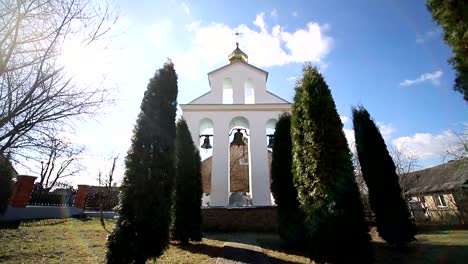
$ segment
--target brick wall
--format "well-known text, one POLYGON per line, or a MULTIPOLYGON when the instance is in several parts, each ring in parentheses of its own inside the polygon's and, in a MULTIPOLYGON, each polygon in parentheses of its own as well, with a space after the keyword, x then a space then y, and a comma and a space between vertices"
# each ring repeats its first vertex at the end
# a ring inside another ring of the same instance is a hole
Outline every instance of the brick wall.
POLYGON ((231 231, 235 232, 238 231, 276 232, 277 228, 277 208, 273 206, 269 207, 255 207, 233 208, 202 208, 203 226, 203 231, 231 231))

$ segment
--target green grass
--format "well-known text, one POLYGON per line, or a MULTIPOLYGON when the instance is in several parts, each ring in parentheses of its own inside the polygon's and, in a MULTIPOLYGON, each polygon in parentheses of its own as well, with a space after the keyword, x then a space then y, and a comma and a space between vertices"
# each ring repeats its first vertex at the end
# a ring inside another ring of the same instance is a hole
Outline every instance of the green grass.
MULTIPOLYGON (((108 233, 104 230, 96 219, 90 220, 69 219, 65 220, 46 220, 22 223, 17 229, 0 229, 0 263, 81 263, 104 263, 106 249, 105 244, 108 233)), ((408 247, 403 249, 394 247, 376 239, 373 242, 376 263, 465 263, 468 258, 468 230, 456 230, 452 231, 443 231, 421 234, 417 236, 417 240, 408 247)), ((217 258, 221 254, 224 241, 236 242, 239 238, 257 241, 269 258, 271 263, 309 263, 304 250, 284 249, 277 235, 269 234, 207 234, 202 242, 189 245, 180 245, 176 243, 172 243, 164 255, 156 261, 149 261, 148 263, 215 263, 217 258)), ((112 229, 115 224, 115 221, 106 221, 107 228, 112 229)))
MULTIPOLYGON (((108 234, 102 227, 97 219, 88 220, 70 219, 65 220, 55 219, 44 220, 31 222, 21 224, 18 229, 0 229, 0 263, 78 263, 82 264, 89 263, 105 263, 106 244, 106 238, 108 234)), ((151 261, 148 263, 211 263, 215 261, 222 248, 223 241, 204 239, 201 243, 197 243, 187 246, 182 246, 172 243, 163 256, 156 261, 151 261), (197 248, 201 245, 206 245, 210 246, 210 252, 197 252, 197 248)), ((106 220, 106 227, 110 230, 114 227, 115 221, 106 220)))

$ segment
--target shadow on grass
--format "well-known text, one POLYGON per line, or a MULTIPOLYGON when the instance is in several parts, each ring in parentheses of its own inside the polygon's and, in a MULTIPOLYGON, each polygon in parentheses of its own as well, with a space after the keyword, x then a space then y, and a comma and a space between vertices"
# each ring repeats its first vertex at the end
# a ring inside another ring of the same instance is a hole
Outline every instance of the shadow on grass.
POLYGON ((276 264, 295 264, 296 262, 287 261, 273 257, 267 255, 262 252, 257 251, 248 249, 229 246, 220 247, 211 245, 201 244, 192 244, 188 245, 174 244, 177 248, 196 254, 204 254, 213 258, 221 257, 225 259, 242 263, 252 263, 265 264, 269 263, 276 264))
MULTIPOLYGON (((425 240, 418 240, 405 247, 399 247, 390 245, 384 242, 371 242, 374 253, 374 263, 383 264, 392 264, 409 263, 413 264, 426 263, 468 263, 468 245, 449 245, 445 244, 429 243, 425 240)), ((268 259, 272 264, 276 263, 280 264, 293 263, 297 262, 276 258, 253 250, 228 246, 224 247, 208 245, 204 244, 193 244, 191 245, 175 245, 179 248, 196 254, 205 254, 211 257, 223 257, 229 260, 247 263, 263 263, 263 259, 268 259)), ((263 249, 270 250, 290 255, 307 257, 307 251, 305 247, 288 247, 277 237, 272 235, 264 234, 207 234, 206 237, 212 240, 216 240, 226 242, 238 242, 253 245, 260 245, 263 249), (243 235, 252 238, 240 241, 243 235)), ((336 249, 338 254, 340 249, 336 249)), ((352 260, 352 255, 349 259, 352 260)))
POLYGON ((427 244, 415 242, 405 247, 398 247, 380 242, 372 242, 373 247, 374 249, 375 263, 390 264, 409 263, 413 264, 426 263, 467 263, 468 257, 468 246, 460 245, 449 245, 427 244))

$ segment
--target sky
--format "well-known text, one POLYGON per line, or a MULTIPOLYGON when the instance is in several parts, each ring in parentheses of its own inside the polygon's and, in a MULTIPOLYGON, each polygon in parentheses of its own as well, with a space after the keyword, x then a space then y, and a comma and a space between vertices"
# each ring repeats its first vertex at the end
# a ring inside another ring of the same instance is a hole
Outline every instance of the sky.
POLYGON ((75 124, 75 131, 67 136, 73 141, 88 146, 82 161, 87 168, 81 175, 65 180, 77 184, 95 184, 99 169, 105 172, 110 168, 112 155, 119 155, 115 176, 120 182, 124 172, 124 161, 142 98, 149 80, 169 57, 173 62, 178 75, 179 103, 187 103, 210 90, 206 73, 229 63, 227 57, 239 41, 239 46, 249 57, 249 63, 269 72, 267 87, 268 91, 293 102, 295 81, 300 78, 304 62, 310 62, 319 68, 330 88, 343 123, 348 141, 353 142, 351 107, 360 104, 368 110, 378 124, 387 144, 404 145, 419 158, 419 167, 423 168, 444 163, 443 154, 455 141, 454 131, 462 131, 468 124, 468 104, 452 88, 454 73, 447 61, 451 56, 451 50, 443 41, 441 28, 433 22, 423 0, 408 1, 404 0, 308 1, 174 1, 148 1, 114 0, 120 17, 106 40, 83 48, 71 40, 64 47, 62 56, 68 71, 74 74, 76 81, 97 83, 96 76, 106 76, 102 84, 109 87, 115 104, 103 106, 100 116, 75 124), (236 39, 235 32, 242 33, 236 39))

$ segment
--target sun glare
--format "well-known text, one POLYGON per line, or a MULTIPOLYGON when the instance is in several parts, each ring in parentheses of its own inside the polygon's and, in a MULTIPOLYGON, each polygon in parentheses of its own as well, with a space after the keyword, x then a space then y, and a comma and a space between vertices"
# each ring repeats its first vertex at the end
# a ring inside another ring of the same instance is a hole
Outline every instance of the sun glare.
POLYGON ((104 57, 103 55, 104 49, 98 46, 92 44, 85 46, 78 41, 69 41, 63 44, 61 55, 59 60, 64 67, 66 72, 70 73, 72 75, 76 78, 82 78, 86 79, 96 77, 103 74, 104 66, 104 57))

